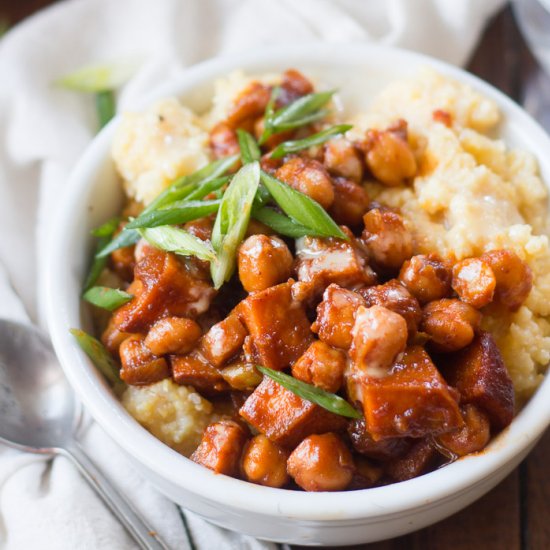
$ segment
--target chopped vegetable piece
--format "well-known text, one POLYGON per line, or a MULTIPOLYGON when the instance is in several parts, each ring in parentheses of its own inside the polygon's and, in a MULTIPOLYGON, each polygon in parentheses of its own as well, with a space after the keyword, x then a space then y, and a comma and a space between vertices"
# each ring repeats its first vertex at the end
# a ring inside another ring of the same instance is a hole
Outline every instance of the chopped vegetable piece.
POLYGON ((124 247, 134 245, 140 238, 139 233, 135 230, 127 230, 125 229, 118 233, 115 237, 96 253, 95 258, 97 259, 101 258, 105 258, 109 255, 114 251, 124 247))
POLYGON ((263 223, 278 233, 285 236, 293 238, 299 238, 305 236, 323 236, 321 235, 317 235, 313 230, 295 222, 290 218, 276 211, 275 209, 267 207, 261 207, 254 210, 252 214, 255 219, 263 223))
POLYGON ((106 90, 97 93, 95 97, 96 101, 96 106, 99 128, 100 130, 116 115, 116 101, 114 92, 111 90, 106 90))
POLYGON ((96 286, 88 289, 83 295, 83 299, 96 306, 107 310, 111 312, 129 301, 133 298, 133 295, 119 289, 115 289, 102 286, 96 286))
POLYGON ((299 380, 287 374, 260 366, 255 367, 265 375, 300 397, 320 406, 333 413, 350 418, 361 418, 362 414, 349 403, 341 397, 335 394, 327 392, 317 387, 299 380))
POLYGON ((196 201, 183 202, 172 206, 152 211, 132 221, 126 226, 128 229, 143 228, 152 228, 167 225, 176 225, 202 218, 218 211, 221 200, 201 201, 196 201))
POLYGON ((103 225, 92 231, 93 236, 99 237, 96 247, 94 258, 88 275, 84 284, 84 292, 94 285, 107 263, 107 257, 105 256, 98 257, 97 254, 107 246, 118 226, 120 218, 116 217, 106 221, 103 225))
POLYGON ((201 260, 210 261, 215 259, 215 253, 210 244, 198 238, 186 231, 175 227, 167 226, 139 229, 135 230, 150 244, 159 249, 185 256, 195 256, 201 260))
POLYGON ((86 354, 111 385, 115 393, 121 393, 126 386, 119 377, 119 367, 102 343, 82 330, 73 328, 69 331, 74 337, 81 348, 86 354))
POLYGON ((316 234, 328 237, 336 237, 344 240, 348 240, 347 236, 318 203, 306 195, 296 190, 263 171, 261 173, 261 180, 281 209, 294 221, 308 228, 316 234))
POLYGON ((211 273, 215 288, 220 288, 223 283, 229 280, 235 270, 237 250, 244 237, 247 228, 254 199, 260 180, 260 170, 258 161, 254 161, 241 168, 234 177, 224 194, 213 229, 212 238, 212 244, 217 253, 216 261, 211 263, 211 273))
POLYGON ((278 145, 271 153, 271 158, 277 159, 289 154, 323 143, 335 136, 346 132, 354 126, 342 124, 340 125, 333 126, 300 140, 296 140, 286 141, 278 145))
POLYGON ((241 157, 243 164, 247 164, 251 162, 260 160, 261 152, 257 143, 253 136, 248 132, 242 129, 236 129, 239 145, 241 153, 241 157))

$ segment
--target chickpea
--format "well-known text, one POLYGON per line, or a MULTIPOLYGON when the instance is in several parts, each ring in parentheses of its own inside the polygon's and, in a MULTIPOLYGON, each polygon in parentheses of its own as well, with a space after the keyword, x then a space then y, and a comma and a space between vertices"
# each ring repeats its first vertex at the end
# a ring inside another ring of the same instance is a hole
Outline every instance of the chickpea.
POLYGON ((499 249, 484 253, 480 258, 490 266, 493 271, 496 280, 495 295, 495 299, 512 311, 516 311, 521 306, 528 296, 531 290, 533 282, 533 275, 529 266, 513 251, 506 249, 499 249))
POLYGON ((277 488, 282 487, 288 483, 289 477, 287 473, 286 467, 288 456, 288 452, 279 445, 270 441, 265 435, 261 434, 254 437, 249 443, 245 449, 242 459, 242 469, 248 481, 262 485, 277 488))
POLYGON ((473 404, 466 404, 461 407, 462 416, 464 420, 464 425, 460 428, 437 436, 437 442, 457 456, 464 456, 468 454, 482 450, 488 444, 490 437, 490 424, 488 416, 473 404))
POLYGON ((410 337, 417 333, 418 326, 422 318, 422 311, 418 300, 402 285, 397 280, 393 279, 382 285, 378 285, 364 288, 358 291, 365 299, 368 307, 376 305, 382 306, 400 315, 405 319, 410 337))
POLYGON ((363 218, 365 228, 362 234, 362 241, 377 265, 390 270, 398 270, 404 262, 412 256, 413 250, 413 243, 412 236, 405 226, 403 219, 400 215, 392 211, 375 208, 365 214, 363 218))
POLYGON ((456 299, 443 299, 431 302, 424 307, 421 329, 429 335, 434 349, 441 352, 453 352, 463 348, 471 343, 481 321, 481 314, 470 305, 456 299))
POLYGON ((240 150, 236 133, 234 129, 224 122, 220 122, 211 129, 209 139, 211 150, 216 158, 220 158, 233 155, 239 153, 240 150))
POLYGON ((458 262, 453 268, 453 272, 452 287, 458 295, 460 299, 478 309, 484 307, 492 301, 495 289, 496 281, 495 276, 490 266, 485 262, 479 258, 470 258, 458 262))
POLYGON ((240 247, 238 255, 238 267, 239 277, 243 286, 247 292, 260 291, 285 281, 291 276, 293 261, 292 255, 284 242, 277 237, 260 234, 248 237, 240 247))
POLYGON ((452 273, 450 267, 435 254, 419 255, 414 256, 403 264, 398 277, 403 284, 418 300, 422 304, 448 297, 451 291, 451 287, 452 273))
POLYGON ((293 101, 302 96, 313 92, 314 90, 312 83, 302 74, 298 71, 294 69, 289 69, 283 73, 281 83, 281 91, 277 103, 285 105, 293 101))
POLYGON ((119 348, 123 341, 127 339, 132 334, 120 331, 118 325, 114 322, 113 317, 111 317, 107 326, 101 336, 101 340, 103 344, 112 355, 118 355, 119 351, 119 348))
POLYGON ((328 173, 322 164, 316 160, 299 157, 294 157, 283 164, 276 172, 276 177, 287 184, 310 197, 320 204, 323 208, 328 209, 334 201, 334 189, 332 181, 328 173))
POLYGON ((150 329, 146 337, 144 342, 148 349, 155 355, 176 354, 185 354, 190 352, 197 344, 202 334, 200 326, 194 321, 188 318, 172 317, 167 317, 156 322, 150 329))
POLYGON ((259 221, 254 219, 250 219, 245 235, 246 238, 255 235, 274 235, 275 233, 271 228, 259 221))
POLYGON ((330 173, 349 179, 356 183, 360 183, 363 179, 364 165, 359 151, 351 142, 341 137, 330 140, 324 145, 324 163, 330 173))
POLYGON ((367 210, 369 203, 369 198, 365 190, 362 186, 344 178, 337 177, 333 179, 334 189, 334 201, 330 209, 330 213, 333 218, 338 224, 353 227, 360 225, 364 214, 367 210))
POLYGON ((267 86, 257 81, 252 81, 237 97, 234 101, 227 118, 226 123, 229 127, 234 129, 249 121, 263 115, 267 105, 271 96, 271 89, 267 86))
POLYGON ((349 354, 355 369, 369 376, 379 378, 387 375, 397 355, 405 350, 408 337, 407 325, 405 319, 400 315, 384 307, 376 305, 369 308, 360 306, 357 311, 352 332, 352 342, 349 354))
POLYGON ((321 435, 312 435, 304 439, 291 454, 287 463, 287 471, 301 488, 307 491, 333 491, 344 490, 351 481, 354 470, 352 455, 347 447, 335 433, 326 433, 321 435))
POLYGON ((138 334, 134 334, 122 342, 119 349, 121 364, 120 376, 122 380, 131 385, 147 385, 161 380, 170 376, 170 371, 167 361, 162 357, 155 356, 145 345, 143 336, 138 334))
POLYGON ((366 160, 367 166, 375 178, 386 186, 396 186, 404 183, 415 176, 417 172, 417 166, 415 157, 412 150, 407 141, 396 131, 389 131, 369 130, 367 134, 366 147, 366 160))

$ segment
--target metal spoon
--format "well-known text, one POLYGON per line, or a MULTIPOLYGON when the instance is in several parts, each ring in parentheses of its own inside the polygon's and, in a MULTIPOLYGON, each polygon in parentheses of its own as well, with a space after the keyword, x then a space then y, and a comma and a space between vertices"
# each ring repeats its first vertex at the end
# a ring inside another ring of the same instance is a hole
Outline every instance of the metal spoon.
POLYGON ((62 371, 47 337, 31 326, 0 319, 0 442, 24 451, 50 455, 62 455, 72 460, 86 479, 143 549, 167 550, 167 547, 145 521, 95 466, 75 439, 74 434, 81 417, 81 409, 62 371))

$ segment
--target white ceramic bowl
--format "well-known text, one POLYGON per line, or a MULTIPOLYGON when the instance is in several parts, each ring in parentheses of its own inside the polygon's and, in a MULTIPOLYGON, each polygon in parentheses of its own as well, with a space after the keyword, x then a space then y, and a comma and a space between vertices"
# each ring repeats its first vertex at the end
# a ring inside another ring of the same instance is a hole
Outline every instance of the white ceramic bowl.
MULTIPOLYGON (((267 488, 213 473, 181 456, 153 437, 125 412, 94 367, 76 345, 68 331, 70 327, 90 326, 78 298, 91 253, 90 230, 119 211, 122 197, 109 152, 116 118, 92 143, 74 170, 57 217, 47 272, 47 313, 54 346, 72 385, 92 416, 123 449, 141 473, 172 500, 221 526, 266 539, 307 545, 360 543, 398 536, 438 521, 466 506, 496 485, 522 460, 545 430, 550 420, 550 381, 549 376, 509 428, 497 437, 481 455, 467 457, 441 469, 412 480, 384 487, 352 492, 309 493, 267 488)), ((423 56, 403 51, 365 45, 325 45, 283 47, 235 57, 215 59, 189 69, 180 80, 168 84, 155 94, 155 98, 177 95, 193 108, 204 109, 211 95, 213 79, 238 68, 253 73, 273 72, 295 67, 318 79, 323 85, 340 88, 345 103, 352 108, 359 107, 388 82, 413 72, 428 64, 443 73, 470 85, 497 102, 504 114, 501 134, 508 144, 521 147, 536 154, 544 180, 550 183, 550 141, 542 129, 519 107, 495 89, 464 71, 423 56)))

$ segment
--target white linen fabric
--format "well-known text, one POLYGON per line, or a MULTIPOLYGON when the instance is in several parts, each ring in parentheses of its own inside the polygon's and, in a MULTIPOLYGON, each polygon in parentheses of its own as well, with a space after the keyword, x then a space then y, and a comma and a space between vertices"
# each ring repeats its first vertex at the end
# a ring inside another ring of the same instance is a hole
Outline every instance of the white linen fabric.
MULTIPOLYGON (((195 0, 74 0, 60 3, 27 20, 0 40, 0 247, 0 316, 41 323, 40 298, 47 290, 38 288, 43 261, 47 254, 49 227, 73 164, 95 134, 94 104, 88 96, 67 92, 51 85, 56 78, 87 64, 139 55, 145 62, 120 94, 119 109, 129 108, 142 95, 196 62, 221 54, 241 52, 264 45, 326 41, 334 43, 374 41, 417 50, 459 65, 466 62, 488 18, 503 4, 502 0, 195 0)), ((65 458, 44 459, 0 447, 0 546, 9 550, 92 549, 134 549, 134 542, 65 458)), ((172 548, 182 547, 185 534, 183 516, 197 548, 271 549, 276 546, 225 531, 179 509, 143 481, 98 425, 88 421, 80 439, 97 463, 133 501, 172 548)))

